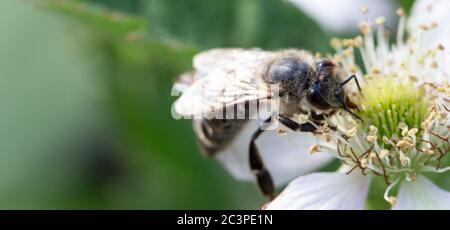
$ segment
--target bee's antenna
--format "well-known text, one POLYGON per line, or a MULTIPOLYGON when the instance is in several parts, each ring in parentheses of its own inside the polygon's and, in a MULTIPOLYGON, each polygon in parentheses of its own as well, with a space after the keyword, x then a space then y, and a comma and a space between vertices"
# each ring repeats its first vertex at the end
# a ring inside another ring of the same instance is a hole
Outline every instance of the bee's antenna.
MULTIPOLYGON (((356 118, 362 121, 362 119, 356 114, 351 111, 350 110, 345 102, 344 98, 343 98, 336 92, 335 91, 335 95, 339 102, 343 105, 343 109, 347 112, 349 113, 356 118)), ((343 89, 344 85, 351 81, 353 79, 354 79, 360 94, 362 95, 361 88, 358 79, 357 79, 355 74, 353 74, 345 80, 339 85, 341 91, 343 89)))
POLYGON ((361 91, 362 91, 359 83, 358 79, 357 79, 355 74, 352 75, 342 82, 340 85, 341 88, 346 84, 353 79, 355 80, 357 87, 361 95, 362 95, 361 91))

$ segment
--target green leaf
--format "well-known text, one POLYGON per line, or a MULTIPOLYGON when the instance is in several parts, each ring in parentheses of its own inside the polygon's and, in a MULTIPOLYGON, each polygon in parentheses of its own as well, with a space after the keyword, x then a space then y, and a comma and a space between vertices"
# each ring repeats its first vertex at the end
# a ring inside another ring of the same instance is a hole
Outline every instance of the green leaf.
POLYGON ((148 0, 144 1, 136 0, 132 7, 120 5, 115 1, 91 0, 92 1, 116 9, 123 8, 149 19, 152 23, 150 34, 155 38, 166 40, 174 40, 184 44, 188 43, 203 49, 217 47, 237 46, 242 47, 257 47, 269 49, 290 48, 300 48, 310 50, 314 52, 321 51, 329 51, 328 41, 330 36, 321 30, 315 22, 306 16, 297 8, 287 1, 273 0, 247 0, 243 1, 237 0, 182 0, 148 0))
MULTIPOLYGON (((94 7, 95 11, 87 10, 91 16, 85 17, 65 11, 57 10, 59 17, 72 19, 77 32, 69 34, 88 42, 86 47, 101 58, 96 63, 100 63, 99 74, 102 83, 108 90, 108 102, 113 115, 118 121, 117 125, 125 132, 121 134, 121 139, 127 143, 126 148, 130 153, 128 157, 134 159, 131 171, 134 175, 135 184, 129 188, 118 187, 123 195, 115 198, 123 202, 120 207, 169 209, 167 208, 246 208, 250 207, 259 208, 263 197, 253 195, 259 191, 251 183, 239 183, 231 179, 227 172, 214 161, 203 157, 198 151, 192 131, 190 121, 179 121, 172 119, 170 112, 172 103, 177 98, 170 95, 173 82, 178 75, 192 68, 192 57, 198 50, 171 40, 155 38, 143 32, 137 39, 126 39, 127 34, 136 30, 115 29, 124 27, 114 24, 119 22, 102 19, 103 15, 96 13, 104 11, 95 4, 84 4, 85 7, 94 7), (236 199, 235 194, 246 201, 236 199), (96 23, 103 20, 109 23, 96 23)), ((115 200, 106 204, 117 205, 115 200)))
MULTIPOLYGON (((372 180, 369 190, 369 192, 366 205, 367 209, 376 210, 387 210, 391 208, 390 204, 386 201, 384 199, 384 193, 388 185, 386 183, 383 177, 373 177, 372 180)), ((391 190, 389 196, 395 195, 398 188, 391 190)))
POLYGON ((138 36, 145 35, 148 31, 148 23, 145 19, 129 15, 116 11, 112 11, 100 6, 84 3, 86 2, 75 0, 33 0, 32 2, 36 5, 61 14, 61 15, 68 16, 76 20, 84 23, 95 30, 99 33, 104 35, 118 37, 129 40, 135 40, 138 36))

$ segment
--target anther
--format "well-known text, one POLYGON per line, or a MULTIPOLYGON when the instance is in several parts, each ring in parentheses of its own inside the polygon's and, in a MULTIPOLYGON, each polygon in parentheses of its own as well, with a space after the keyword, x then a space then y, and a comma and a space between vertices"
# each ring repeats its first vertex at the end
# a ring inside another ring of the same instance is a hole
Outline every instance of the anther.
POLYGON ((377 17, 375 21, 377 23, 375 24, 381 25, 385 23, 386 19, 383 17, 377 17))
POLYGON ((405 12, 403 8, 399 8, 396 10, 396 14, 401 17, 405 16, 405 12))
POLYGON ((386 158, 389 154, 389 151, 385 149, 383 149, 381 150, 379 155, 381 159, 382 159, 386 158))
POLYGON ((310 153, 313 154, 319 151, 320 149, 319 145, 317 144, 313 144, 309 149, 310 153))
POLYGON ((347 131, 346 135, 349 137, 353 137, 357 132, 357 128, 355 127, 352 128, 348 130, 347 131))
POLYGON ((391 196, 388 198, 388 202, 392 205, 390 206, 395 206, 395 205, 397 201, 396 197, 395 196, 391 196))
POLYGON ((361 11, 365 14, 367 14, 369 11, 369 7, 367 5, 363 5, 361 8, 361 11))

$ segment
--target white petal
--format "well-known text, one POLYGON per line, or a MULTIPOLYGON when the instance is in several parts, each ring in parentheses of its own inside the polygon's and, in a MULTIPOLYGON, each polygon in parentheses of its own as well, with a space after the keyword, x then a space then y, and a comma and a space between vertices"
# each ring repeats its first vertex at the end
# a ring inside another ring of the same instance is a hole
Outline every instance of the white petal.
POLYGON ((273 201, 268 205, 266 209, 274 210, 279 209, 299 210, 308 209, 344 209, 348 210, 359 209, 364 209, 365 203, 367 197, 370 179, 366 176, 364 176, 357 172, 348 175, 343 172, 323 173, 315 173, 300 177, 290 183, 282 193, 273 201))
POLYGON ((450 29, 450 1, 444 0, 417 0, 413 6, 411 15, 409 18, 409 31, 417 38, 420 36, 421 42, 425 49, 430 48, 434 48, 439 43, 445 43, 445 39, 448 42, 450 38, 442 36, 444 31, 450 29), (419 34, 421 32, 420 25, 431 25, 431 23, 437 23, 437 28, 429 30, 421 36, 419 34))
POLYGON ((410 28, 414 30, 416 28, 422 24, 427 25, 433 22, 440 24, 447 24, 449 22, 445 20, 449 18, 448 11, 450 8, 450 2, 447 0, 416 0, 411 10, 411 14, 409 17, 409 24, 410 28))
POLYGON ((380 15, 386 16, 389 24, 393 22, 393 12, 395 12, 394 7, 391 1, 381 0, 342 0, 338 1, 334 0, 289 0, 299 8, 304 11, 304 13, 316 20, 319 25, 328 30, 333 31, 343 31, 356 30, 358 23, 362 18, 362 14, 360 10, 363 5, 367 5, 370 9, 368 16, 369 20, 373 20, 380 15))
MULTIPOLYGON (((262 156, 263 161, 273 178, 276 186, 284 185, 293 179, 299 176, 313 171, 323 166, 331 161, 333 157, 327 153, 319 152, 312 154, 308 151, 311 145, 319 142, 319 139, 310 133, 298 132, 288 132, 285 136, 279 135, 276 131, 272 130, 264 133, 258 138, 256 142, 262 156)), ((248 152, 250 138, 254 131, 259 127, 260 121, 254 121, 250 122, 231 145, 223 151, 217 154, 216 157, 233 176, 241 180, 255 180, 254 175, 250 172, 248 152)))
POLYGON ((408 19, 408 29, 413 38, 419 39, 419 43, 421 47, 421 52, 424 52, 429 49, 436 49, 440 45, 444 46, 445 50, 437 53, 433 60, 438 65, 438 69, 429 68, 421 66, 410 66, 410 67, 418 78, 419 82, 441 82, 441 81, 449 78, 450 74, 450 13, 450 1, 444 0, 417 0, 413 6, 411 15, 408 19), (421 25, 425 25, 429 26, 434 23, 436 23, 437 27, 424 31, 420 28, 421 25))
POLYGON ((267 167, 272 174, 276 184, 280 185, 284 185, 295 178, 306 173, 309 173, 325 165, 334 159, 331 155, 325 152, 321 151, 311 154, 309 148, 310 150, 311 145, 318 143, 325 144, 315 136, 310 133, 300 132, 288 132, 285 136, 281 136, 274 131, 271 131, 258 139, 257 143, 261 151, 262 156, 267 165, 267 167))
POLYGON ((450 192, 444 190, 440 188, 434 184, 429 180, 423 176, 419 176, 416 181, 412 182, 408 182, 406 181, 401 185, 397 199, 397 202, 393 209, 402 210, 428 210, 441 209, 450 210, 450 192))

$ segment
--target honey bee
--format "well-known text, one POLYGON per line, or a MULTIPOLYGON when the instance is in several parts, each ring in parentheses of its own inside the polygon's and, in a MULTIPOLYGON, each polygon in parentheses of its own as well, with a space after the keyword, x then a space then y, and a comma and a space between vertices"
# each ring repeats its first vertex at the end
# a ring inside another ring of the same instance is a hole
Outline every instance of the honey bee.
POLYGON ((359 84, 355 75, 346 78, 338 66, 330 60, 317 60, 307 51, 295 49, 291 49, 280 51, 267 51, 259 49, 247 49, 227 48, 209 50, 198 54, 193 58, 194 71, 182 75, 177 85, 185 85, 182 95, 174 104, 174 109, 177 114, 194 118, 193 125, 201 151, 208 155, 222 154, 233 143, 237 142, 242 138, 249 141, 238 144, 246 146, 250 168, 255 176, 262 193, 272 199, 275 195, 274 182, 261 157, 258 147, 255 142, 260 135, 267 130, 268 125, 276 121, 291 130, 303 132, 316 132, 317 128, 324 123, 326 118, 342 109, 357 117, 351 110, 355 108, 346 95, 344 87, 350 80, 354 79, 359 89, 359 84), (257 112, 262 121, 259 127, 253 130, 248 130, 248 124, 257 112), (293 118, 297 115, 307 116, 310 122, 300 123, 293 118), (277 105, 268 110, 261 111, 273 102, 277 105))

